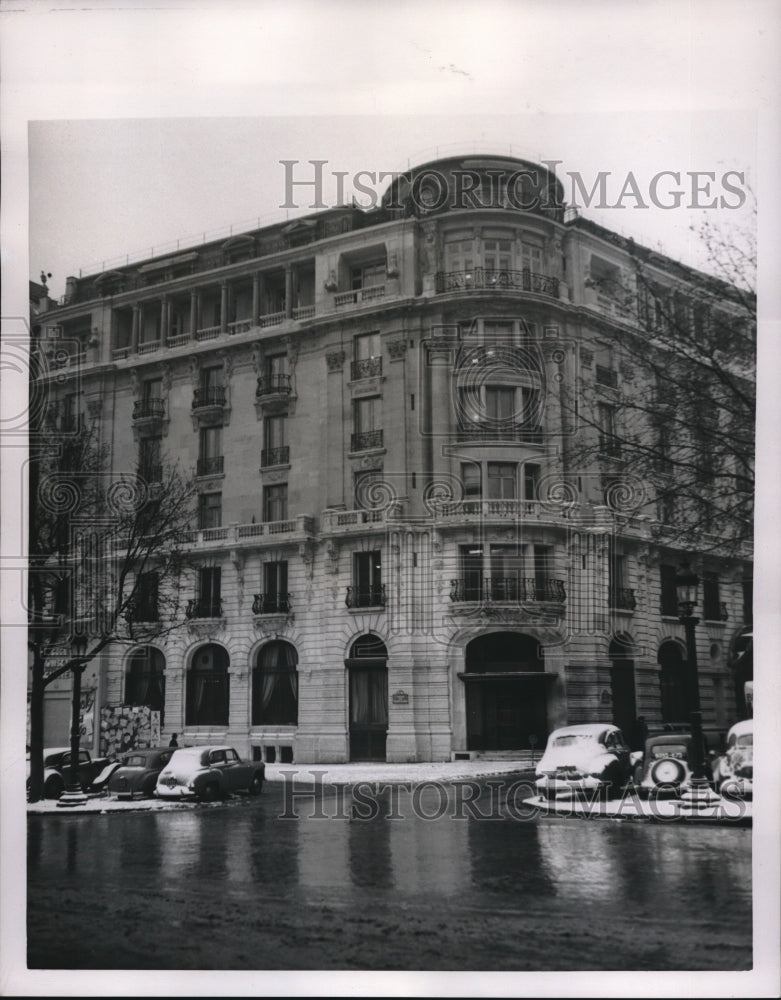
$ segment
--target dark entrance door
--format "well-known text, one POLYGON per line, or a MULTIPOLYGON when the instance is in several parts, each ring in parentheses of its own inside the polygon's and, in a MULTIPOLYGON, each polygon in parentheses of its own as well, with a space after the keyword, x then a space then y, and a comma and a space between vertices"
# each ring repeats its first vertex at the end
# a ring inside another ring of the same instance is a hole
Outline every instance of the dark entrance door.
POLYGON ((530 749, 532 745, 544 746, 547 735, 547 695, 549 675, 545 674, 543 661, 537 640, 522 633, 491 633, 472 641, 466 650, 466 672, 461 676, 465 686, 467 733, 467 749, 479 751, 501 751, 530 749))
POLYGON ((386 740, 388 725, 388 693, 387 650, 381 640, 374 634, 366 634, 356 639, 345 662, 348 669, 349 681, 349 736, 350 760, 386 760, 386 740))
POLYGON ((691 706, 687 673, 688 666, 677 643, 665 640, 659 648, 658 659, 660 666, 660 684, 662 721, 666 723, 675 723, 688 722, 690 718, 691 706))
POLYGON ((386 760, 386 738, 388 723, 387 670, 383 668, 368 668, 352 667, 349 672, 350 692, 350 759, 354 761, 367 760, 386 760))

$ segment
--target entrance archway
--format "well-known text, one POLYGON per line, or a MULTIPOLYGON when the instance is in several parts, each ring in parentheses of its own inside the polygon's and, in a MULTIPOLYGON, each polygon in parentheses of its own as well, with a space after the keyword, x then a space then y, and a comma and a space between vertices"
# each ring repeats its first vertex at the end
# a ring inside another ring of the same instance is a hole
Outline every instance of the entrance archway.
POLYGON ((356 639, 345 662, 348 669, 349 697, 349 737, 350 761, 385 760, 388 723, 388 699, 387 650, 384 644, 376 635, 366 634, 356 639))
MULTIPOLYGON (((617 633, 612 640, 609 649, 612 710, 613 714, 613 723, 620 728, 625 736, 631 743, 636 726, 636 697, 634 667, 634 643, 627 633, 617 633)), ((643 746, 633 746, 632 749, 643 749, 643 746)))
POLYGON ((465 653, 465 672, 458 675, 465 684, 467 749, 477 751, 503 751, 528 749, 534 746, 544 746, 547 735, 547 710, 548 684, 553 676, 545 673, 543 654, 538 641, 529 635, 513 632, 495 632, 476 638, 467 645, 465 653))
POLYGON ((663 723, 674 723, 689 722, 691 707, 688 678, 688 664, 685 659, 683 650, 679 644, 672 640, 666 640, 660 645, 657 657, 660 669, 661 714, 663 723))

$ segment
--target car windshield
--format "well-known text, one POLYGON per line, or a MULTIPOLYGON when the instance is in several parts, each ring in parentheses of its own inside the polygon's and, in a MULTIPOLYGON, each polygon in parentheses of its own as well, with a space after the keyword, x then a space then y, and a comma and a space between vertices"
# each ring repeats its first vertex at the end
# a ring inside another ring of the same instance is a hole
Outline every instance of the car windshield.
POLYGON ((142 755, 132 755, 127 757, 126 757, 124 762, 125 766, 134 767, 143 767, 146 763, 146 757, 142 755))
POLYGON ((743 747, 753 746, 753 733, 746 733, 741 735, 736 738, 736 745, 743 747))
POLYGON ((596 740, 593 734, 567 734, 555 738, 553 742, 553 746, 558 747, 564 747, 579 744, 592 743, 596 740))

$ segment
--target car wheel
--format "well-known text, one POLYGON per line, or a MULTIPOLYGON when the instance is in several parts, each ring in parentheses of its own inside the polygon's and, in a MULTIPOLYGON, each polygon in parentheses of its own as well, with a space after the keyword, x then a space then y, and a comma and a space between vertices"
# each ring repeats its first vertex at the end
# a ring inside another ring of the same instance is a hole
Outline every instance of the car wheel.
POLYGON ((667 758, 659 761, 654 765, 651 771, 651 777, 656 784, 661 785, 678 785, 685 778, 685 771, 682 765, 679 761, 667 758))
POLYGON ((219 788, 217 784, 212 782, 205 786, 201 795, 202 801, 211 802, 216 801, 219 796, 219 788))
POLYGON ((59 799, 64 791, 64 782, 62 778, 56 775, 53 775, 46 780, 44 787, 44 799, 59 799))
POLYGON ((263 777, 257 774, 256 773, 253 777, 248 789, 250 795, 260 795, 262 790, 263 782, 263 777))

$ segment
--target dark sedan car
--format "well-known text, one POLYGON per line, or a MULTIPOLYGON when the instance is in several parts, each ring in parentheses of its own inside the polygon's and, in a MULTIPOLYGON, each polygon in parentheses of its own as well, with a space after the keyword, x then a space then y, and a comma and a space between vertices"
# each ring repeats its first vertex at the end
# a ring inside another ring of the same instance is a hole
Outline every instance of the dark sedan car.
POLYGON ((121 760, 120 766, 111 776, 108 786, 109 793, 121 799, 131 799, 135 796, 152 797, 155 791, 158 775, 168 762, 174 752, 174 748, 164 747, 137 749, 125 754, 121 760))
MULTIPOLYGON (((44 797, 48 799, 59 799, 70 779, 70 768, 71 754, 70 747, 44 748, 44 797)), ((78 763, 78 777, 81 788, 85 791, 101 791, 111 772, 112 761, 105 757, 93 758, 88 750, 80 748, 78 763)), ((28 755, 27 767, 28 771, 27 781, 28 793, 30 782, 30 764, 28 755)))

